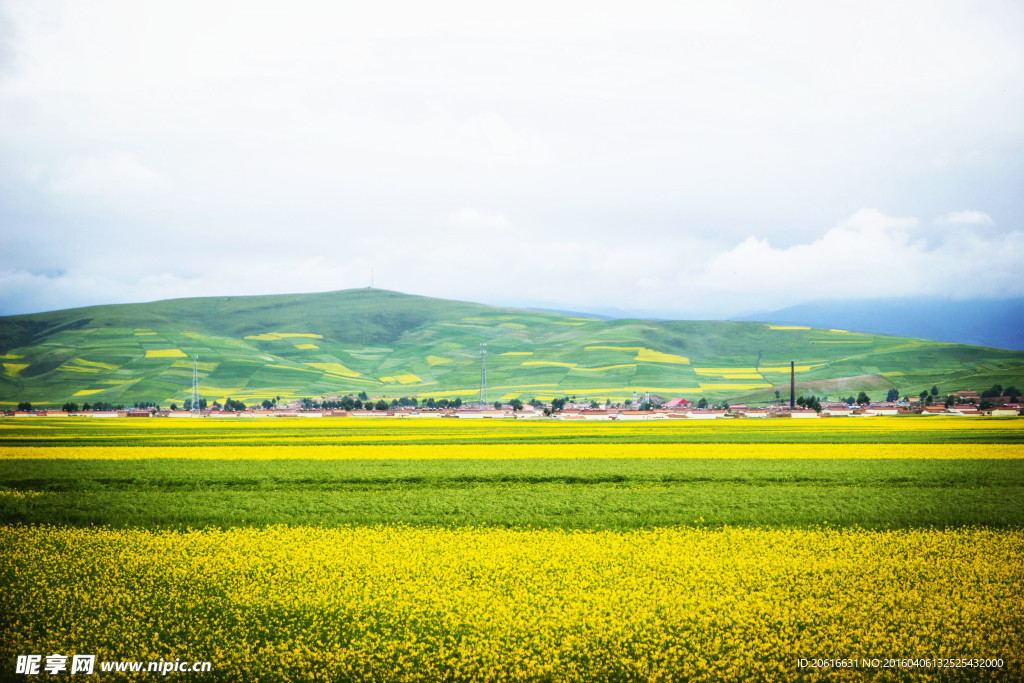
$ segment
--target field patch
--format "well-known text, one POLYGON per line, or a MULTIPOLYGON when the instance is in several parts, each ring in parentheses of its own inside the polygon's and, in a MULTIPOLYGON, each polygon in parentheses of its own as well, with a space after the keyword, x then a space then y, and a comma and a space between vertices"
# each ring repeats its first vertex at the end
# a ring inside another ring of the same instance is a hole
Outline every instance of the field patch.
POLYGON ((265 333, 257 335, 251 335, 243 337, 248 340, 267 341, 277 341, 286 339, 297 338, 323 339, 323 335, 310 333, 280 333, 275 332, 271 333, 265 333))
POLYGON ((555 361, 525 361, 520 364, 523 366, 546 366, 570 368, 576 368, 576 363, 561 362, 555 361))
POLYGON ((379 378, 382 382, 391 383, 396 383, 404 385, 420 383, 424 380, 412 373, 405 373, 392 376, 381 377, 379 378))
POLYGON ((145 358, 187 358, 186 354, 180 350, 175 348, 176 349, 147 349, 145 353, 145 358))
POLYGON ((361 377, 360 373, 354 371, 339 363, 333 362, 324 363, 311 362, 303 364, 331 374, 349 377, 361 377))

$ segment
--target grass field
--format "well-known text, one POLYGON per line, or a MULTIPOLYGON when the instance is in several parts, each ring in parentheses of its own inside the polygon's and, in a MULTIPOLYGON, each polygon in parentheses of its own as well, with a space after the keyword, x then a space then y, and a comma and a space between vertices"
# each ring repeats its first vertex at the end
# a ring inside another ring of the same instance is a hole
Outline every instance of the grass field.
MULTIPOLYGON (((565 680, 1020 680, 1024 675, 1024 506, 1024 419, 877 419, 806 422, 785 421, 669 424, 335 420, 266 422, 25 420, 0 422, 0 678, 11 677, 16 654, 93 653, 110 660, 195 659, 214 663, 198 680, 565 680), (889 670, 797 668, 798 658, 918 660, 889 670), (937 667, 936 660, 965 658, 1000 660, 999 667, 937 667)), ((106 673, 100 680, 140 680, 138 675, 106 673)))
POLYGON ((670 397, 768 401, 788 389, 789 360, 797 361, 798 391, 837 398, 865 392, 881 400, 892 387, 912 397, 936 384, 940 391, 1024 385, 1024 352, 830 330, 786 327, 752 322, 604 320, 411 296, 389 291, 362 289, 321 294, 172 300, 153 303, 95 307, 0 318, 0 408, 22 401, 59 406, 66 401, 182 403, 191 396, 192 355, 199 355, 200 392, 206 399, 223 401, 229 397, 251 403, 276 397, 297 398, 365 391, 372 396, 471 399, 479 394, 480 343, 487 343, 487 380, 494 398, 548 399, 563 396, 624 400, 635 390, 670 397))

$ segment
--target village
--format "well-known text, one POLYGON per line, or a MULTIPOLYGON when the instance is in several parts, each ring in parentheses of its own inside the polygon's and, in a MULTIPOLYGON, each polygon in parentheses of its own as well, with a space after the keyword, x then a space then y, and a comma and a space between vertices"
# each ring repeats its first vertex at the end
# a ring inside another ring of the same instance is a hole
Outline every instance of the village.
POLYGON ((95 406, 67 403, 61 408, 34 408, 26 402, 0 416, 11 418, 54 417, 95 418, 194 418, 227 419, 284 418, 340 418, 345 417, 427 419, 530 419, 607 421, 751 419, 809 419, 882 416, 957 416, 1016 417, 1024 413, 1024 405, 1013 388, 1004 395, 994 396, 994 391, 1003 389, 998 385, 984 392, 965 390, 947 395, 941 403, 935 403, 932 396, 906 397, 902 400, 870 401, 865 393, 839 401, 799 398, 762 405, 727 404, 710 405, 703 398, 696 404, 682 397, 665 401, 649 394, 617 404, 607 401, 603 407, 596 401, 572 397, 556 398, 550 401, 464 402, 460 399, 421 402, 413 397, 394 398, 327 395, 314 399, 307 398, 282 401, 266 401, 250 407, 228 398, 225 403, 201 401, 195 411, 188 400, 184 408, 174 404, 164 409, 158 405, 138 404, 132 407, 101 405, 95 406))

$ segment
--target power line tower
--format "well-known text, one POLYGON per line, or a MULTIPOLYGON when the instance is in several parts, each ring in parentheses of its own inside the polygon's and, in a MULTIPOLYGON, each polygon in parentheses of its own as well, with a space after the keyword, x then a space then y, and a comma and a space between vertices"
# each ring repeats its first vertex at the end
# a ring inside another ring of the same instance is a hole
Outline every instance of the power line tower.
POLYGON ((481 368, 480 391, 479 400, 481 410, 486 409, 487 405, 486 365, 486 344, 481 342, 481 368))
POLYGON ((191 401, 191 413, 193 417, 201 416, 199 403, 198 380, 198 355, 193 355, 193 377, 191 401))

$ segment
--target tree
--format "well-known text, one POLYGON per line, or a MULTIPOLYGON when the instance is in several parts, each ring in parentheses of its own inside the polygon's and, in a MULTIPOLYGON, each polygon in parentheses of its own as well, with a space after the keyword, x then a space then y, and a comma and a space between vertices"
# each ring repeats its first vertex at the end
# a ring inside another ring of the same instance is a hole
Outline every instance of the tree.
POLYGON ((699 401, 697 405, 698 409, 706 409, 708 405, 707 399, 702 397, 699 401))
POLYGON ((551 407, 553 411, 559 411, 563 410, 566 402, 566 398, 554 398, 551 402, 551 407))
POLYGON ((981 395, 982 398, 993 398, 998 397, 1003 395, 1003 387, 998 384, 994 384, 991 388, 982 392, 981 395))
POLYGON ((933 385, 934 386, 930 389, 930 393, 933 397, 938 395, 938 390, 937 386, 933 385))
POLYGON ((174 411, 178 410, 177 404, 173 402, 170 405, 170 410, 174 411))
POLYGON ((30 412, 33 410, 31 402, 24 401, 26 402, 19 402, 16 408, 17 412, 30 412))
POLYGON ((339 406, 344 410, 349 411, 354 409, 355 402, 351 396, 344 396, 339 402, 339 406))
POLYGON ((1002 394, 1008 397, 1011 402, 1015 402, 1019 400, 1021 396, 1021 392, 1017 387, 1013 386, 1009 386, 1004 389, 1002 394))
POLYGON ((894 388, 890 388, 887 393, 886 400, 888 402, 893 402, 898 400, 899 396, 899 391, 894 388))
POLYGON ((600 407, 598 402, 596 400, 592 400, 590 403, 590 408, 593 409, 597 409, 600 407))
POLYGON ((374 409, 378 411, 387 411, 389 406, 383 399, 379 399, 374 406, 374 409))
POLYGON ((864 391, 860 391, 856 400, 857 405, 864 405, 870 403, 870 399, 864 391))
POLYGON ((262 407, 266 410, 270 410, 273 406, 273 402, 269 399, 264 399, 261 404, 262 407))
POLYGON ((92 408, 91 407, 89 403, 84 403, 82 407, 82 410, 84 411, 88 411, 92 408))
POLYGON ((63 411, 70 414, 78 413, 78 407, 76 403, 70 402, 66 402, 62 407, 63 411))
POLYGON ((949 409, 955 402, 955 397, 952 395, 947 395, 944 404, 945 408, 949 409))
POLYGON ((460 408, 463 402, 462 401, 461 397, 456 397, 451 403, 456 409, 460 408))
POLYGON ((357 396, 360 400, 364 401, 368 400, 368 396, 365 391, 361 391, 357 396))
POLYGON ((353 409, 359 410, 364 408, 363 402, 357 398, 357 399, 353 401, 353 409))
POLYGON ((919 397, 923 402, 929 395, 927 390, 922 390, 924 391, 920 392, 919 397))
POLYGON ((510 404, 514 412, 522 411, 523 407, 523 403, 520 399, 516 398, 511 400, 510 404))
POLYGON ((496 400, 493 405, 494 409, 499 411, 502 407, 502 403, 500 400, 496 400))
POLYGON ((780 399, 780 393, 777 389, 774 393, 776 399, 780 399))
POLYGON ((544 407, 542 402, 536 398, 534 398, 529 401, 529 405, 530 405, 536 409, 541 409, 544 407))

